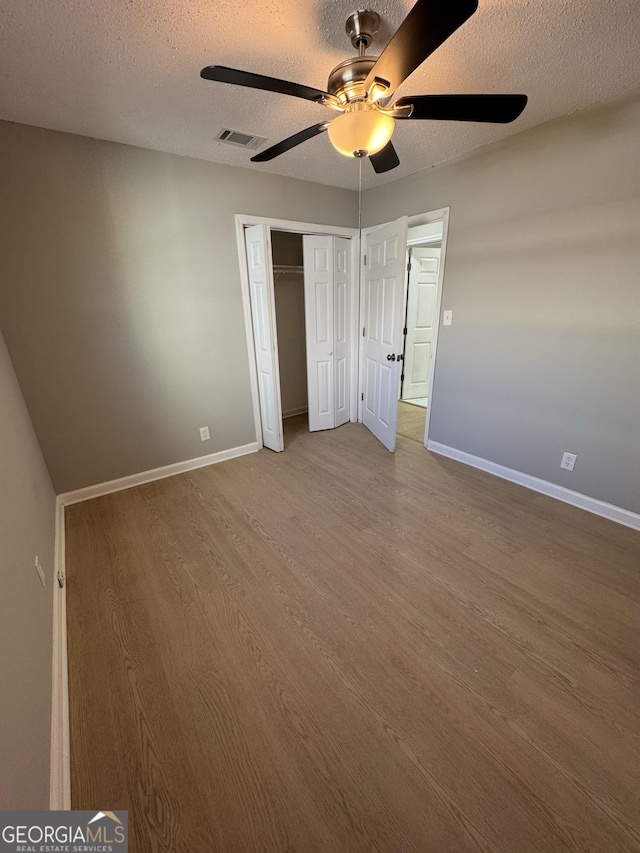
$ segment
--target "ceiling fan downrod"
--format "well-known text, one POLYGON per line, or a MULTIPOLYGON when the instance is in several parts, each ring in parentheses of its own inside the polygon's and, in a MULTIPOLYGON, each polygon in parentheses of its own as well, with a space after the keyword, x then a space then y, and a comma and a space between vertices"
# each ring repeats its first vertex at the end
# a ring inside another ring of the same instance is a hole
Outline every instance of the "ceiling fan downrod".
POLYGON ((347 20, 345 29, 354 48, 359 51, 359 56, 364 56, 366 50, 372 42, 379 29, 380 17, 375 11, 367 10, 359 10, 351 14, 347 20))

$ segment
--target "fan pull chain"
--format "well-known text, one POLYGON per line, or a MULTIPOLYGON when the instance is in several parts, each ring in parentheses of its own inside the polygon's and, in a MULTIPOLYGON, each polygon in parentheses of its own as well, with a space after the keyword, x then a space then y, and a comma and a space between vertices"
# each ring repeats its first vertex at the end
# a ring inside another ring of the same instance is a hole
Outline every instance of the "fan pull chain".
POLYGON ((359 233, 361 230, 361 212, 362 190, 362 162, 363 158, 358 158, 359 168, 359 174, 358 197, 358 227, 359 233))

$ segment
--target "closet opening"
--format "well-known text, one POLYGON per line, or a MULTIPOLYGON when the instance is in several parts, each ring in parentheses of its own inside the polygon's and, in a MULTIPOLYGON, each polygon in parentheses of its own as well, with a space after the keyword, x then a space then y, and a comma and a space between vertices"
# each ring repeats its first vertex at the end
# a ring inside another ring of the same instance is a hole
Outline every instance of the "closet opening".
POLYGON ((285 449, 285 420, 288 438, 303 428, 309 431, 332 429, 357 418, 357 318, 358 292, 353 270, 357 271, 358 231, 352 229, 235 215, 256 432, 258 444, 278 452, 285 449))
POLYGON ((285 425, 285 445, 287 435, 308 427, 308 396, 303 251, 303 235, 291 232, 272 230, 271 235, 279 373, 283 421, 296 417, 295 423, 285 425))

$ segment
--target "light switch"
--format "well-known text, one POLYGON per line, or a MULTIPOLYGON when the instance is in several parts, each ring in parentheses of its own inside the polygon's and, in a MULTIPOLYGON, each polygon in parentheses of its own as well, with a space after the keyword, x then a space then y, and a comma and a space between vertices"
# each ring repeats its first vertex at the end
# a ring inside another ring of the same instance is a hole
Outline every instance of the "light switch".
POLYGON ((453 314, 452 310, 445 310, 443 313, 443 325, 448 326, 452 325, 452 314, 453 314))

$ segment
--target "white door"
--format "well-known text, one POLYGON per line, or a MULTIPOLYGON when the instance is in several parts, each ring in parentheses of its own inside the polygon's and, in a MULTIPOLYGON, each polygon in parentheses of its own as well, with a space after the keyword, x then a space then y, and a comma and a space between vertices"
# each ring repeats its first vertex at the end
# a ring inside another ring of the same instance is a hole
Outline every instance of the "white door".
POLYGON ((350 319, 350 241, 345 238, 305 235, 303 239, 304 264, 305 313, 308 391, 308 414, 310 431, 335 428, 349 420, 349 389, 350 345, 349 337, 350 319))
POLYGON ((333 253, 334 273, 334 380, 335 426, 339 426, 350 421, 349 395, 351 368, 351 342, 350 337, 351 317, 351 242, 348 238, 335 237, 333 253))
POLYGON ((420 398, 426 401, 428 393, 428 383, 432 354, 437 287, 441 253, 441 248, 421 248, 417 247, 410 250, 410 267, 408 281, 407 314, 402 393, 402 400, 409 400, 420 398))
POLYGON ((269 229, 264 225, 256 225, 245 228, 245 235, 255 347, 263 442, 265 447, 278 451, 284 450, 283 430, 276 329, 271 243, 269 229))
POLYGON ((308 397, 308 417, 310 432, 335 427, 333 338, 334 288, 333 255, 332 237, 304 235, 303 240, 306 342, 308 397))
POLYGON ((366 236, 365 248, 364 300, 363 395, 363 423, 391 452, 395 450, 399 381, 402 350, 401 346, 404 318, 404 290, 407 231, 407 217, 403 217, 366 236))

